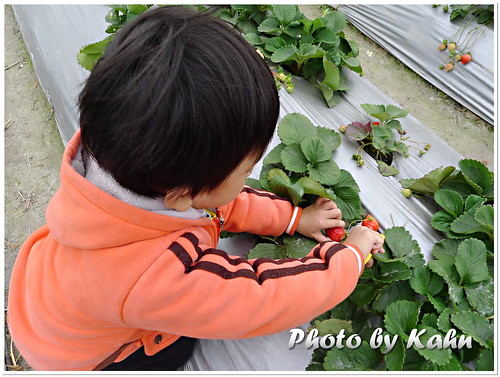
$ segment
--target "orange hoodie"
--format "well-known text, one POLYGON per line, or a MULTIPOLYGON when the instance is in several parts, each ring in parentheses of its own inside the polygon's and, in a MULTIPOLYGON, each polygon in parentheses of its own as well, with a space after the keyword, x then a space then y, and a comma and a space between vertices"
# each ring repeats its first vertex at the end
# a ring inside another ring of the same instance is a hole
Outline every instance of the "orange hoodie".
MULTIPOLYGON (((12 273, 8 306, 8 325, 17 347, 31 366, 37 370, 91 370, 125 344, 130 343, 115 361, 121 361, 143 345, 147 355, 152 355, 171 344, 181 335, 198 338, 227 339, 259 336, 283 331, 305 323, 341 302, 352 292, 363 269, 362 254, 354 247, 332 242, 318 244, 306 257, 299 259, 247 259, 229 255, 216 248, 220 231, 218 222, 208 218, 190 219, 175 218, 147 211, 121 201, 94 186, 72 168, 71 164, 80 143, 79 131, 66 147, 60 172, 61 186, 50 202, 46 214, 47 223, 31 235, 21 248, 12 273)), ((245 231, 257 234, 278 235, 284 232, 295 210, 289 202, 269 193, 246 187, 235 200, 220 209, 226 230, 233 232, 245 231)))

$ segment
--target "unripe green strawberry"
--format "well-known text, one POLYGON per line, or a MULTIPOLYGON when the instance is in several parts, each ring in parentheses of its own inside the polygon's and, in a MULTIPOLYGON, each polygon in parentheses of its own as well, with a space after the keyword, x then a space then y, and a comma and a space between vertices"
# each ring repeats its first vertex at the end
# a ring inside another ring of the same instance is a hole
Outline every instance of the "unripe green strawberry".
POLYGON ((345 125, 343 125, 339 127, 339 131, 343 133, 347 132, 346 131, 346 127, 348 126, 345 125))
POLYGON ((401 190, 401 192, 406 198, 410 198, 412 194, 412 190, 408 189, 405 189, 401 190))

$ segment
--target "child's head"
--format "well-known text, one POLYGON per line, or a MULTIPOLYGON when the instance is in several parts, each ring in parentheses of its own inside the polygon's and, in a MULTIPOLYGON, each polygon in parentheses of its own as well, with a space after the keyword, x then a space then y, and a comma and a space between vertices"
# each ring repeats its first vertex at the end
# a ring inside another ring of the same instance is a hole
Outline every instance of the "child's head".
POLYGON ((222 184, 245 159, 256 160, 260 158, 273 134, 279 113, 279 99, 272 74, 264 61, 250 44, 234 29, 219 18, 183 7, 169 7, 150 9, 120 30, 92 71, 80 96, 80 120, 83 147, 123 186, 139 194, 154 196, 181 189, 193 196, 210 192, 222 184))

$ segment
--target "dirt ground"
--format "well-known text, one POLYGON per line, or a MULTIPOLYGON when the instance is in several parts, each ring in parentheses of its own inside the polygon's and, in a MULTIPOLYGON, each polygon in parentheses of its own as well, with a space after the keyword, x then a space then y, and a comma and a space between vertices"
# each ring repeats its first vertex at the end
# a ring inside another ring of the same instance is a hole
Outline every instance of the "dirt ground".
MULTIPOLYGON (((63 147, 51 108, 41 88, 10 6, 4 7, 5 15, 5 116, 4 123, 5 163, 5 205, 4 209, 5 293, 6 298, 13 264, 20 247, 28 235, 45 223, 44 212, 49 200, 59 186, 59 168, 63 147)), ((345 31, 348 38, 356 41, 360 48, 360 60, 365 72, 365 77, 393 98, 403 107, 465 157, 478 159, 484 162, 493 170, 494 158, 494 132, 491 126, 415 74, 381 48, 352 27, 347 27, 345 31), (367 55, 367 51, 372 51, 372 56, 367 55)), ((11 345, 7 330, 5 357, 6 370, 30 370, 11 345)), ((310 17, 318 16, 318 6, 306 6, 301 10, 310 17)))

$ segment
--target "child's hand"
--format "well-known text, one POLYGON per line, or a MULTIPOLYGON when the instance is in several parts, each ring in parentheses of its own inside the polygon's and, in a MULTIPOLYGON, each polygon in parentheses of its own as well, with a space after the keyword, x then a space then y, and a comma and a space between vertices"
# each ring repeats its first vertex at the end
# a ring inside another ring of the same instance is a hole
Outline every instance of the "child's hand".
MULTIPOLYGON (((348 237, 346 238, 345 243, 349 243, 354 245, 358 247, 363 254, 365 259, 371 253, 384 253, 385 251, 383 247, 384 240, 380 234, 364 226, 359 225, 350 230, 348 237)), ((374 263, 373 258, 365 265, 370 268, 374 263)))
POLYGON ((341 220, 342 216, 341 211, 333 201, 329 199, 319 197, 316 202, 303 210, 302 215, 297 227, 297 231, 303 235, 314 239, 319 242, 332 241, 322 233, 322 229, 326 229, 336 227, 344 227, 345 223, 341 220))

